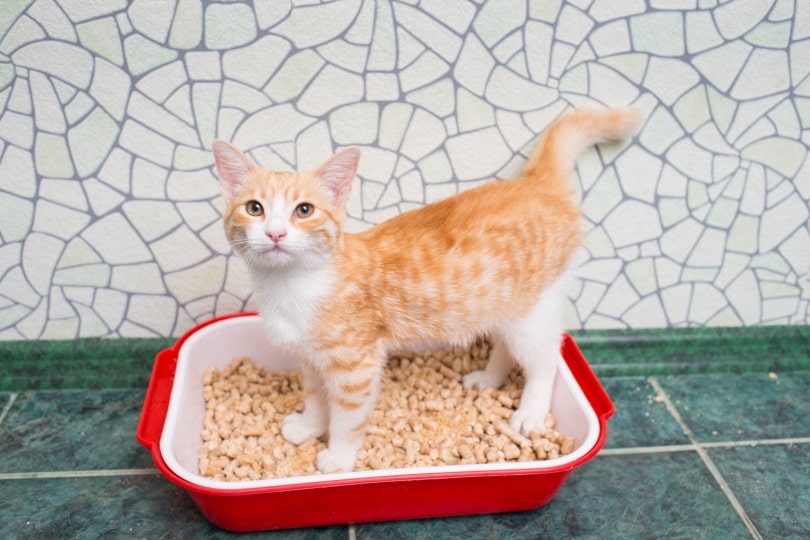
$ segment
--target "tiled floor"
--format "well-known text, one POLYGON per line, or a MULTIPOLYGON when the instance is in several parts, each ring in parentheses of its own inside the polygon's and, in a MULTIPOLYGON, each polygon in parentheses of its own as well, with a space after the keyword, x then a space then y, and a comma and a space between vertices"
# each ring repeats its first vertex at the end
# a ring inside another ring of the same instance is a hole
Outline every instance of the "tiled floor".
MULTIPOLYGON (((736 332, 671 332, 657 335, 587 334, 576 336, 616 406, 604 451, 590 462, 575 471, 551 503, 535 511, 434 520, 366 524, 255 534, 260 538, 634 538, 810 538, 810 332, 807 327, 736 332)), ((155 347, 161 343, 120 340, 115 342, 1 344, 0 403, 0 538, 224 538, 236 535, 214 528, 203 518, 186 494, 157 473, 147 452, 133 438, 155 347)))

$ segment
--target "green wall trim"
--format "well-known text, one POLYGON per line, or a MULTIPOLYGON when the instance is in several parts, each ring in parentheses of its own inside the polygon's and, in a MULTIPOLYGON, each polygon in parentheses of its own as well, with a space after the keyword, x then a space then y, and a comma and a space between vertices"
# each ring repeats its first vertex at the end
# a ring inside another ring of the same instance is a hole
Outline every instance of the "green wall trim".
MULTIPOLYGON (((597 374, 604 377, 683 374, 694 373, 734 373, 764 371, 790 371, 810 369, 810 325, 759 327, 576 331, 572 334, 597 374)), ((156 354, 173 343, 173 339, 86 339, 55 341, 0 341, 0 391, 16 391, 51 389, 146 388, 156 354)))
POLYGON ((676 329, 577 331, 572 334, 596 373, 600 376, 666 375, 696 373, 727 373, 810 370, 810 326, 804 325, 716 328, 690 328, 676 329))
POLYGON ((173 343, 172 339, 125 338, 115 339, 102 339, 89 338, 72 340, 17 341, 0 342, 0 391, 18 391, 40 389, 75 389, 130 388, 146 387, 157 352, 173 343))

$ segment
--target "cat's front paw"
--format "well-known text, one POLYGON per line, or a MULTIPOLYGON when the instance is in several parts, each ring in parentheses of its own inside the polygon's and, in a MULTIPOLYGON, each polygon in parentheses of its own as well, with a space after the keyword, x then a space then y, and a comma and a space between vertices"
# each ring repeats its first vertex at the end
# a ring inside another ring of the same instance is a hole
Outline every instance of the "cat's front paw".
POLYGON ((295 412, 288 415, 284 418, 281 431, 284 438, 292 444, 299 445, 312 438, 318 438, 325 434, 326 430, 326 426, 324 422, 312 419, 304 413, 299 413, 295 412))
POLYGON ((468 390, 471 389, 484 390, 490 388, 498 389, 504 381, 488 373, 484 370, 479 370, 468 373, 462 377, 462 383, 464 388, 468 390))
POLYGON ((354 468, 357 452, 345 449, 339 450, 328 448, 318 453, 317 458, 317 469, 323 473, 351 472, 354 468))
POLYGON ((511 428, 516 431, 527 437, 534 431, 542 435, 546 433, 547 429, 546 420, 546 412, 541 412, 538 414, 536 410, 532 411, 527 407, 520 407, 512 413, 509 424, 511 428))

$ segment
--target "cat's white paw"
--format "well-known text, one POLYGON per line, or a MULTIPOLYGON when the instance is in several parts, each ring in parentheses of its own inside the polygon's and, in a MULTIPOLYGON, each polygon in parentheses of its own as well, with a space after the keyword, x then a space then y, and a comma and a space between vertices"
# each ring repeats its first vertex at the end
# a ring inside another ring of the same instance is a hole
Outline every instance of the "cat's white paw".
POLYGON ((314 421, 304 413, 299 413, 295 412, 288 415, 284 418, 281 431, 284 438, 292 444, 299 445, 312 438, 317 438, 325 434, 326 428, 323 422, 314 421))
POLYGON ((323 473, 351 472, 354 468, 357 452, 349 450, 336 450, 328 448, 318 453, 317 458, 317 469, 323 473))
POLYGON ((471 389, 484 390, 490 388, 498 389, 503 382, 499 377, 493 376, 484 370, 479 370, 468 373, 462 377, 462 383, 464 388, 468 390, 471 389))
POLYGON ((547 429, 545 421, 546 413, 537 414, 537 410, 526 410, 529 408, 519 407, 511 416, 509 424, 512 429, 528 437, 531 432, 536 432, 541 434, 545 434, 547 429))

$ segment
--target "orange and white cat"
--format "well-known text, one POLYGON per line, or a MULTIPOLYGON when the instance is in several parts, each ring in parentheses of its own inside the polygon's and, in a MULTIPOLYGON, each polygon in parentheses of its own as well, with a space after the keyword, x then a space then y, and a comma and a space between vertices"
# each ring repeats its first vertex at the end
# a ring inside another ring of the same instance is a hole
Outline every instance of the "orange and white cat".
POLYGON ((592 144, 634 135, 642 116, 632 108, 585 108, 564 116, 550 127, 518 180, 493 182, 400 215, 357 235, 342 231, 346 203, 361 156, 356 148, 342 149, 313 172, 280 172, 262 169, 232 145, 217 140, 212 147, 226 205, 224 221, 227 238, 249 267, 256 303, 272 339, 293 349, 300 356, 304 390, 304 409, 285 418, 282 434, 295 445, 329 433, 328 447, 317 456, 317 468, 324 473, 352 470, 377 396, 382 368, 390 351, 422 347, 427 344, 468 344, 483 334, 494 342, 487 369, 465 375, 465 387, 499 387, 517 362, 526 378, 519 407, 509 421, 519 432, 545 431, 563 328, 561 314, 572 257, 581 244, 581 217, 569 185, 577 157, 592 144))

